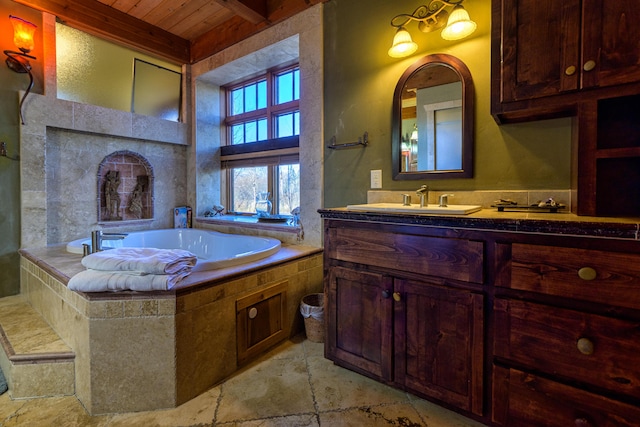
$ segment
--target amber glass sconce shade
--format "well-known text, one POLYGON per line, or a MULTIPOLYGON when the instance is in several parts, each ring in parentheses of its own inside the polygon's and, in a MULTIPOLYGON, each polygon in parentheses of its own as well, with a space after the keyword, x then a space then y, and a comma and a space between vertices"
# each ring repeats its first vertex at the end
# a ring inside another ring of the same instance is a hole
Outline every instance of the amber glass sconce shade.
POLYGON ((407 24, 413 21, 418 22, 418 29, 424 33, 435 31, 442 28, 441 37, 446 40, 458 40, 467 37, 475 31, 476 23, 470 19, 469 15, 462 5, 465 0, 432 0, 426 5, 421 5, 410 14, 401 14, 394 17, 391 21, 391 26, 398 29, 392 45, 388 52, 389 56, 397 58, 408 56, 415 52, 418 47, 406 29, 407 24))
POLYGON ((32 23, 16 16, 8 15, 14 30, 14 35, 13 40, 15 45, 19 51, 5 50, 4 53, 7 57, 5 61, 9 69, 18 73, 28 73, 30 82, 20 102, 19 106, 21 123, 25 125, 22 112, 22 107, 25 99, 33 87, 33 76, 31 72, 31 66, 29 59, 36 59, 35 57, 28 54, 34 47, 34 34, 37 27, 32 23))

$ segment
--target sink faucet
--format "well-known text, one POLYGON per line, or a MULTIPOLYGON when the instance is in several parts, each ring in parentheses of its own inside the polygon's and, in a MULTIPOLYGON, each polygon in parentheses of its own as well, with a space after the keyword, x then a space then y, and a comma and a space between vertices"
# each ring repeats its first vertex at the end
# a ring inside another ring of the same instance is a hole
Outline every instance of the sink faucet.
POLYGON ((420 207, 423 207, 428 204, 429 187, 426 185, 422 185, 416 192, 420 199, 420 207))
POLYGON ((100 230, 95 230, 91 232, 91 249, 90 253, 98 252, 103 250, 102 247, 102 240, 121 240, 127 237, 128 233, 105 233, 100 230))
POLYGON ((448 203, 448 198, 454 196, 454 194, 441 194, 439 198, 439 207, 447 207, 448 203))

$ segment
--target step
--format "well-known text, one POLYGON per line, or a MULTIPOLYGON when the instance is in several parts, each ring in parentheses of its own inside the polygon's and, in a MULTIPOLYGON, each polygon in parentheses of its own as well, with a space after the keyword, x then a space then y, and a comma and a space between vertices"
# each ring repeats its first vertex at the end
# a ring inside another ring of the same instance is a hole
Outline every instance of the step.
POLYGON ((75 391, 75 355, 71 348, 65 343, 23 296, 18 295, 0 298, 0 366, 7 381, 10 395, 12 399, 69 395, 73 395, 75 391))

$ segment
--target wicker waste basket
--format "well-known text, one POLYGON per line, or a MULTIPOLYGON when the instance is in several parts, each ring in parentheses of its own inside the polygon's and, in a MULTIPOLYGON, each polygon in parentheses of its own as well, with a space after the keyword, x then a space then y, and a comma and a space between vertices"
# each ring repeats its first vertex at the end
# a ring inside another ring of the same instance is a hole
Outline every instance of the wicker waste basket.
POLYGON ((304 319, 305 329, 308 341, 321 343, 324 342, 324 311, 323 304, 324 300, 323 293, 318 293, 316 294, 310 294, 303 297, 300 306, 300 311, 304 319))

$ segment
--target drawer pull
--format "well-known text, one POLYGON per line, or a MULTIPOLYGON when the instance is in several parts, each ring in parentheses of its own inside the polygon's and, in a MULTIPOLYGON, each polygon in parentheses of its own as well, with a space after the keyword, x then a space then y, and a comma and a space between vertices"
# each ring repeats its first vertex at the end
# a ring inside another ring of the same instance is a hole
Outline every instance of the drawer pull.
POLYGON ((576 70, 576 67, 572 65, 566 68, 565 73, 567 76, 571 76, 575 74, 576 70))
POLYGON ((586 61, 583 67, 584 71, 592 71, 596 66, 596 62, 592 60, 586 61))
POLYGON ((592 355, 594 352, 594 345, 592 341, 587 338, 580 338, 577 342, 577 348, 580 353, 584 355, 592 355))
POLYGON ((592 427, 593 425, 590 421, 585 418, 576 418, 574 421, 574 425, 577 427, 592 427))
POLYGON ((393 298, 396 302, 400 302, 401 300, 401 294, 398 292, 394 292, 393 294, 393 298))
POLYGON ((258 312, 257 308, 253 307, 249 310, 248 315, 250 319, 254 319, 257 316, 258 312))
POLYGON ((578 270, 578 276, 582 279, 586 281, 594 280, 596 278, 597 274, 596 270, 590 267, 583 267, 578 270))

